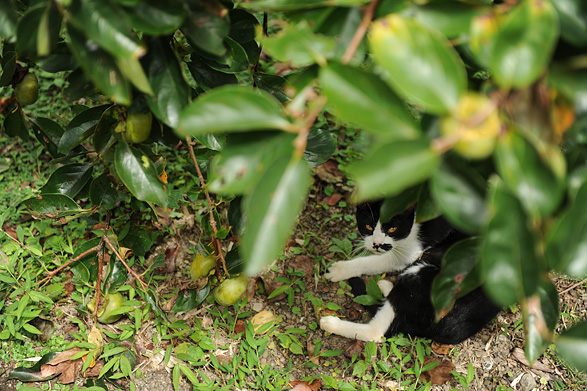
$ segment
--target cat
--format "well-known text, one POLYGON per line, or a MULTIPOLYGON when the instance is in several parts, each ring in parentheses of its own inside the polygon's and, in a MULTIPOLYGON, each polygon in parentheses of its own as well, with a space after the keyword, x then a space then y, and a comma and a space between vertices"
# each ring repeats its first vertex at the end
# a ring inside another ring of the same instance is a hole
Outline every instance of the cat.
POLYGON ((364 238, 365 248, 375 255, 362 256, 352 260, 336 262, 328 270, 324 277, 331 281, 336 282, 363 275, 376 275, 384 273, 401 271, 414 262, 421 256, 422 252, 444 241, 454 241, 459 238, 464 238, 463 234, 457 230, 442 216, 423 223, 415 223, 415 205, 410 206, 407 210, 393 217, 387 222, 379 222, 380 210, 383 200, 373 202, 363 203, 357 205, 356 218, 359 231, 364 238))
POLYGON ((440 321, 436 322, 434 309, 430 297, 432 282, 440 270, 443 255, 449 247, 467 236, 454 228, 444 219, 421 224, 414 223, 414 207, 384 223, 378 221, 380 202, 359 205, 357 209, 357 220, 361 233, 365 236, 366 246, 379 254, 374 256, 357 258, 351 261, 338 262, 343 265, 352 265, 358 269, 353 272, 345 270, 345 274, 328 273, 333 281, 342 275, 353 275, 349 282, 355 296, 366 294, 365 283, 356 276, 364 274, 379 274, 378 270, 391 271, 403 268, 394 284, 386 280, 381 280, 377 283, 385 299, 377 306, 367 306, 373 317, 367 325, 342 320, 332 315, 320 318, 320 328, 331 333, 358 340, 379 342, 400 332, 410 335, 429 338, 444 344, 456 344, 472 336, 482 329, 501 310, 487 297, 481 286, 456 301, 453 307, 440 321), (366 268, 361 266, 360 259, 371 264, 366 268), (376 260, 387 263, 379 267, 375 266, 376 260), (403 246, 408 249, 397 251, 398 246, 403 246), (365 222, 373 222, 374 218, 376 222, 375 226, 365 222), (394 248, 396 253, 390 256, 394 248), (408 258, 401 258, 407 254, 408 258))

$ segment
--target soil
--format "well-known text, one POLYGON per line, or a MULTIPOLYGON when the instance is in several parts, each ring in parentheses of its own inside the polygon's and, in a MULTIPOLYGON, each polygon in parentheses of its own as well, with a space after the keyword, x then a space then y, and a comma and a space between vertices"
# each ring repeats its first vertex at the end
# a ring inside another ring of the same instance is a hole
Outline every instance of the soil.
MULTIPOLYGON (((326 281, 320 277, 328 263, 347 258, 344 254, 332 250, 332 237, 342 240, 355 231, 352 204, 348 200, 351 191, 340 178, 339 173, 317 171, 309 201, 300 216, 295 232, 286 249, 284 256, 264 274, 250 281, 250 298, 245 308, 256 313, 265 310, 274 313, 278 320, 277 332, 271 335, 274 347, 261 357, 261 361, 277 369, 286 367, 291 359, 293 368, 289 373, 291 381, 300 380, 308 376, 329 375, 339 379, 361 383, 353 374, 351 359, 342 354, 336 357, 314 359, 319 365, 313 368, 304 365, 310 358, 306 354, 295 354, 280 347, 276 334, 294 327, 306 330, 306 336, 299 336, 300 342, 311 351, 314 343, 321 341, 324 350, 352 350, 362 354, 362 345, 334 335, 328 335, 316 327, 317 313, 325 309, 315 307, 303 295, 310 294, 326 303, 335 303, 340 307, 337 314, 353 319, 366 320, 367 316, 348 294, 339 291, 339 284, 326 281), (255 293, 261 285, 268 290, 279 284, 275 277, 291 277, 287 269, 303 271, 301 279, 304 289, 294 295, 293 306, 283 297, 268 301, 266 293, 255 293)), ((504 310, 481 332, 464 342, 451 347, 434 345, 430 355, 434 360, 451 362, 458 373, 465 376, 471 363, 475 374, 473 381, 465 388, 471 390, 515 389, 523 391, 568 389, 582 391, 587 383, 587 376, 568 369, 551 353, 543 354, 531 368, 523 357, 524 336, 520 326, 520 312, 515 308, 504 310)), ((163 342, 158 351, 151 341, 156 326, 152 322, 145 324, 133 347, 141 354, 138 364, 142 375, 135 379, 136 391, 167 391, 173 389, 171 375, 173 361, 166 367, 163 358, 168 342, 163 342)), ((170 265, 162 272, 166 277, 157 290, 161 297, 176 287, 190 287, 189 270, 190 258, 185 251, 197 243, 198 228, 188 222, 175 235, 164 240, 153 253, 164 253, 167 248, 178 248, 176 265, 170 265)), ((587 285, 560 277, 556 279, 559 286, 561 309, 566 315, 561 317, 559 331, 583 316, 587 307, 587 285)), ((205 304, 199 308, 177 316, 195 328, 196 317, 204 328, 212 327, 214 319, 207 310, 215 308, 215 304, 205 304)), ((64 335, 69 341, 71 333, 77 331, 69 319, 76 316, 72 302, 61 304, 62 317, 55 319, 56 333, 64 335)), ((217 329, 213 334, 217 346, 230 346, 229 350, 215 352, 218 358, 238 346, 238 341, 228 335, 228 330, 217 329)), ((6 364, 0 359, 0 391, 15 390, 15 381, 5 381, 6 376, 18 363, 6 364)), ((433 390, 465 389, 449 372, 453 368, 449 363, 444 384, 431 386, 433 390)), ((392 380, 385 380, 378 383, 378 389, 389 390, 402 389, 402 385, 392 380)), ((183 379, 180 391, 191 390, 192 386, 183 379)), ((219 376, 208 367, 203 371, 212 378, 219 376)), ((403 364, 406 369, 413 367, 414 361, 403 364)), ((120 382, 120 389, 126 389, 128 385, 120 382)), ((401 348, 409 350, 410 346, 401 348)))

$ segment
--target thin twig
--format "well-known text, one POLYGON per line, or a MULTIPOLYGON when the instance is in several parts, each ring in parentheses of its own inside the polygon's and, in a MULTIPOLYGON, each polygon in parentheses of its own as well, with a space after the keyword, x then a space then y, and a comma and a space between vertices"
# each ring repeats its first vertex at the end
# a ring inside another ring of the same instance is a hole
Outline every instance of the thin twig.
MULTIPOLYGON (((206 184, 198 164, 193 147, 192 141, 190 136, 187 136, 186 139, 190 154, 191 157, 197 172, 201 187, 204 192, 207 201, 210 217, 210 223, 213 233, 212 239, 214 246, 214 251, 221 261, 221 264, 226 275, 229 275, 226 265, 225 259, 222 253, 222 249, 220 241, 215 235, 216 235, 218 231, 217 228, 213 213, 212 201, 209 193, 206 188, 206 184)), ((219 279, 221 278, 220 270, 217 263, 216 271, 219 279)))
POLYGON ((80 259, 90 254, 90 253, 98 251, 100 247, 100 245, 91 248, 85 251, 73 259, 56 269, 49 273, 44 279, 39 282, 39 286, 43 284, 48 280, 53 277, 57 274, 62 270, 80 259))
POLYGON ((123 258, 115 248, 112 243, 111 243, 107 237, 104 237, 104 241, 106 244, 115 255, 117 258, 125 267, 135 278, 141 285, 143 290, 146 292, 148 285, 144 282, 143 282, 140 276, 130 268, 123 258))
POLYGON ((369 3, 365 9, 365 12, 362 20, 350 42, 345 52, 342 57, 341 62, 344 64, 346 64, 351 60, 363 39, 364 36, 367 31, 369 25, 374 16, 375 10, 380 0, 374 0, 369 3))
POLYGON ((106 217, 106 221, 105 226, 100 243, 99 243, 97 252, 98 260, 98 272, 96 286, 96 294, 94 312, 94 321, 97 322, 98 313, 98 309, 100 304, 101 292, 101 281, 103 265, 104 254, 103 247, 109 228, 110 222, 110 211, 108 211, 106 217))
POLYGON ((563 295, 563 294, 568 292, 569 291, 574 289, 579 286, 584 284, 587 283, 587 278, 581 281, 576 283, 570 287, 559 293, 559 296, 563 295))
POLYGON ((307 139, 310 131, 317 117, 320 113, 328 100, 323 96, 317 97, 317 102, 315 107, 308 114, 299 130, 298 135, 294 141, 294 146, 297 154, 300 158, 302 156, 306 148, 307 144, 307 139))

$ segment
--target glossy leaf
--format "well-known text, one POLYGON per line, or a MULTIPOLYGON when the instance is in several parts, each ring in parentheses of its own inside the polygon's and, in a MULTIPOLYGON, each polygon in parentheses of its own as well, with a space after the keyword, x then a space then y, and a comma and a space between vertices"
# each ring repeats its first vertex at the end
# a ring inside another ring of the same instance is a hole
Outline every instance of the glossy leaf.
POLYGON ((562 357, 566 361, 581 371, 587 372, 587 322, 583 321, 578 323, 560 334, 556 340, 556 346, 557 350, 562 357))
POLYGON ((333 38, 314 33, 308 23, 304 21, 294 25, 290 25, 277 34, 267 37, 259 37, 259 40, 264 49, 273 57, 284 62, 290 62, 297 66, 306 66, 315 63, 322 65, 326 65, 326 60, 334 48, 336 43, 333 38))
POLYGON ((426 181, 420 188, 417 200, 416 211, 416 222, 425 222, 436 218, 440 216, 442 212, 437 203, 432 196, 430 188, 430 181, 426 181))
POLYGON ((185 18, 184 10, 180 2, 176 1, 169 1, 161 2, 157 0, 148 0, 146 1, 141 1, 129 9, 128 15, 134 28, 145 33, 157 36, 167 34, 172 34, 183 22, 185 18))
POLYGON ((333 106, 336 115, 345 122, 350 122, 364 130, 368 131, 378 138, 386 140, 405 139, 412 139, 417 137, 419 130, 417 123, 404 104, 394 92, 375 74, 353 67, 334 63, 330 64, 320 70, 320 78, 323 92, 328 98, 329 104, 333 106))
POLYGON ((37 41, 39 28, 45 9, 44 4, 38 4, 28 9, 18 22, 16 31, 18 38, 16 44, 16 49, 19 55, 23 57, 35 57, 37 54, 37 41))
POLYGON ((115 58, 110 54, 99 47, 96 42, 85 38, 84 33, 70 25, 68 25, 67 31, 70 39, 69 46, 74 56, 84 70, 85 75, 91 79, 95 86, 117 103, 124 105, 129 105, 131 98, 131 87, 116 64, 115 58))
POLYGON ((587 215, 587 183, 583 183, 578 192, 574 201, 552 228, 548 236, 547 243, 546 256, 550 266, 563 273, 578 278, 583 278, 587 277, 587 257, 585 257, 585 249, 587 245, 587 222, 585 218, 587 215))
POLYGON ((239 73, 248 69, 249 65, 249 61, 247 53, 243 46, 229 37, 225 37, 224 41, 229 50, 220 60, 220 62, 210 60, 209 63, 211 67, 219 71, 227 73, 239 73))
POLYGON ((16 52, 11 51, 9 52, 5 52, 2 58, 2 62, 0 64, 1 68, 0 69, 0 88, 11 84, 12 80, 16 67, 16 56, 17 58, 16 52))
POLYGON ((203 90, 207 90, 213 88, 228 84, 238 84, 238 78, 233 74, 227 73, 219 71, 210 66, 205 58, 201 57, 194 53, 191 57, 192 61, 187 64, 190 72, 196 82, 203 90))
POLYGON ((249 2, 241 4, 242 7, 258 11, 292 11, 316 8, 327 6, 354 6, 363 4, 369 2, 369 0, 258 0, 253 2, 249 2))
POLYGON ((369 154, 369 158, 349 166, 349 171, 357 182, 357 199, 362 200, 379 198, 385 196, 395 196, 404 190, 425 180, 435 171, 439 164, 440 160, 438 153, 432 150, 426 141, 418 140, 399 141, 383 144, 369 154))
POLYGON ((280 76, 276 75, 258 72, 254 72, 253 79, 257 87, 269 93, 274 96, 282 103, 288 102, 291 99, 284 93, 284 88, 287 82, 286 79, 280 76))
POLYGON ((278 102, 270 95, 262 91, 256 91, 252 88, 237 86, 224 86, 213 90, 198 98, 183 110, 180 116, 177 132, 181 137, 188 136, 198 136, 205 133, 246 131, 251 130, 269 130, 273 129, 292 130, 296 127, 288 121, 282 113, 278 102))
POLYGON ((18 17, 13 7, 13 1, 9 0, 0 0, 0 37, 7 38, 15 35, 17 22, 18 17))
POLYGON ((230 27, 229 36, 237 42, 242 43, 251 41, 255 39, 255 27, 260 23, 253 14, 241 9, 236 8, 229 11, 229 16, 231 22, 230 27))
POLYGON ((558 20, 556 12, 550 1, 536 0, 527 0, 520 3, 511 11, 505 17, 498 25, 488 63, 496 81, 502 88, 522 88, 528 86, 538 79, 544 72, 551 58, 558 36, 558 20))
POLYGON ((419 193, 422 186, 418 185, 406 189, 394 196, 389 197, 385 197, 380 209, 380 221, 388 221, 394 216, 399 214, 406 210, 411 205, 417 202, 419 193))
POLYGON ((39 56, 48 56, 56 45, 59 39, 59 35, 62 25, 62 16, 57 7, 53 2, 48 2, 38 27, 37 44, 37 52, 39 56))
POLYGON ((186 83, 176 56, 171 49, 166 38, 152 38, 148 43, 148 53, 143 60, 149 81, 154 93, 152 97, 146 97, 147 103, 155 116, 170 127, 177 127, 179 116, 181 111, 188 103, 190 95, 190 89, 186 83))
POLYGON ((440 319, 449 312, 457 299, 467 294, 481 285, 476 268, 479 260, 479 250, 481 242, 481 238, 469 238, 454 245, 446 252, 443 258, 441 271, 434 279, 431 290, 431 298, 437 315, 437 319, 440 319))
POLYGON ((278 134, 263 132, 236 134, 227 136, 227 143, 221 154, 214 159, 211 166, 209 186, 211 191, 221 194, 231 195, 244 193, 255 185, 268 167, 281 155, 290 155, 293 151, 293 142, 294 136, 289 134, 278 134))
POLYGON ((118 192, 114 188, 111 181, 106 174, 103 174, 93 180, 90 186, 90 199, 93 205, 100 206, 104 210, 108 210, 113 208, 118 198, 118 192))
POLYGON ((64 132, 64 129, 54 121, 47 118, 39 117, 37 118, 31 118, 30 121, 31 127, 38 141, 44 145, 53 158, 56 158, 64 156, 58 152, 58 146, 61 138, 64 132))
POLYGON ((157 172, 151 160, 143 153, 121 140, 115 147, 114 164, 118 175, 124 184, 135 197, 140 200, 155 203, 162 206, 167 206, 167 193, 164 185, 160 180, 157 172))
POLYGON ((120 240, 120 244, 125 247, 132 249, 134 254, 143 258, 151 248, 154 242, 154 236, 148 232, 146 227, 142 226, 133 226, 133 227, 124 238, 120 240))
POLYGON ((228 35, 229 27, 227 20, 221 17, 216 13, 208 9, 201 4, 192 4, 193 9, 187 16, 181 28, 181 30, 193 46, 202 50, 205 52, 215 56, 223 56, 226 52, 226 48, 224 45, 224 38, 228 35))
POLYGON ((103 105, 87 109, 74 117, 66 128, 64 133, 59 141, 58 150, 59 153, 66 154, 82 142, 85 138, 89 136, 88 132, 98 123, 105 110, 109 108, 109 105, 103 105))
POLYGON ((539 358, 551 342, 553 337, 555 328, 559 319, 559 299, 556 286, 551 281, 540 281, 537 294, 527 300, 528 311, 528 316, 525 329, 526 338, 526 343, 525 350, 528 361, 532 363, 539 358))
POLYGON ((145 53, 145 49, 137 38, 130 34, 131 29, 130 24, 125 12, 121 8, 110 2, 105 2, 98 0, 73 0, 68 9, 71 16, 70 22, 85 33, 89 40, 93 41, 116 57, 131 57, 136 59, 141 57, 145 53))
POLYGON ((5 115, 3 125, 6 134, 12 137, 16 137, 17 136, 24 140, 27 140, 29 136, 27 125, 24 118, 23 114, 19 106, 15 104, 10 111, 5 115))
POLYGON ((304 204, 308 192, 310 180, 310 170, 305 160, 283 155, 268 168, 255 188, 245 197, 244 210, 247 217, 247 225, 242 240, 241 248, 243 257, 246 261, 245 274, 254 275, 279 255, 304 204))
POLYGON ((118 68, 121 72, 124 77, 128 80, 139 90, 144 93, 150 95, 154 95, 146 75, 138 59, 131 57, 117 57, 115 61, 118 68))
POLYGON ((13 369, 8 375, 7 379, 17 379, 24 382, 32 382, 45 381, 50 379, 58 375, 60 373, 53 373, 48 376, 42 376, 41 367, 49 362, 56 356, 61 352, 52 352, 46 354, 42 356, 40 360, 36 362, 34 366, 30 367, 21 367, 13 369))
POLYGON ((511 305, 530 296, 536 292, 540 273, 540 264, 536 254, 536 239, 533 233, 528 228, 526 214, 518 199, 507 190, 504 184, 496 180, 493 184, 493 188, 489 200, 492 207, 492 211, 483 242, 481 266, 487 292, 498 305, 511 305))
POLYGON ((445 163, 440 166, 440 169, 435 172, 431 179, 431 190, 435 201, 447 218, 459 228, 471 233, 479 233, 484 226, 487 220, 487 213, 483 190, 475 187, 473 179, 469 178, 462 172, 457 171, 445 163))
POLYGON ((320 129, 312 129, 308 136, 306 149, 303 156, 305 160, 309 163, 310 167, 315 167, 326 162, 335 151, 337 146, 335 136, 330 132, 320 129))
POLYGON ((199 290, 194 289, 179 291, 177 299, 171 311, 175 313, 186 312, 198 307, 202 304, 210 292, 210 286, 208 283, 205 287, 199 290))
POLYGON ((52 173, 48 181, 40 190, 42 194, 63 194, 68 196, 74 198, 90 180, 92 176, 93 167, 89 164, 79 163, 74 163, 60 167, 52 173))
POLYGON ((115 133, 116 127, 120 120, 120 109, 116 106, 112 106, 103 112, 93 132, 93 145, 96 153, 102 156, 114 145, 117 140, 115 133))
POLYGON ((557 10, 560 22, 561 34, 564 40, 578 46, 585 46, 587 43, 587 3, 581 0, 558 0, 552 2, 556 10, 557 10))
POLYGON ((495 155, 497 170, 510 190, 515 193, 531 217, 548 216, 558 208, 564 193, 564 182, 558 178, 547 163, 541 157, 533 145, 516 132, 510 132, 502 138, 498 144, 495 155))
POLYGON ((430 30, 413 19, 406 19, 394 13, 373 23, 369 35, 369 41, 374 60, 386 71, 385 78, 395 91, 409 101, 421 107, 426 111, 437 114, 443 114, 455 108, 460 97, 466 89, 467 83, 465 68, 459 56, 447 39, 435 30, 430 30))
POLYGON ((77 213, 81 211, 81 209, 73 199, 63 194, 45 194, 37 197, 28 199, 22 202, 25 206, 37 214, 53 215, 77 213))

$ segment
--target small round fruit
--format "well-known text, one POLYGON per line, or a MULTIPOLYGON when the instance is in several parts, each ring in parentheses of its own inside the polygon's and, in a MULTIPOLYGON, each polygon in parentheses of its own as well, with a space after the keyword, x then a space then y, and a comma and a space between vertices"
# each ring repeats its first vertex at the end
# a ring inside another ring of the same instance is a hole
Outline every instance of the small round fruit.
POLYGON ((496 145, 497 139, 501 130, 501 123, 498 112, 494 105, 486 96, 475 93, 469 93, 460 100, 455 111, 449 115, 443 118, 440 124, 440 131, 442 135, 448 138, 455 137, 454 149, 461 155, 470 159, 482 159, 491 155, 496 145))
POLYGON ((216 266, 216 260, 214 256, 209 256, 205 257, 202 253, 198 253, 191 265, 190 270, 190 275, 194 281, 198 281, 201 277, 208 276, 209 272, 216 266))
POLYGON ((152 121, 152 115, 149 111, 149 113, 129 113, 126 118, 126 129, 123 133, 123 136, 126 141, 130 143, 140 143, 144 141, 149 137, 151 129, 152 121))
MULTIPOLYGON (((112 314, 113 311, 121 307, 124 300, 123 296, 118 292, 111 294, 107 294, 100 306, 97 313, 98 317, 98 321, 105 324, 114 323, 122 317, 122 314, 112 314)), ((95 307, 95 299, 91 300, 87 306, 89 310, 93 312, 95 307)))
POLYGON ((37 101, 39 93, 39 86, 38 81, 35 75, 31 73, 27 73, 24 77, 22 81, 15 85, 14 89, 16 98, 20 105, 23 106, 29 105, 34 103, 37 101))
POLYGON ((232 278, 224 280, 219 286, 215 288, 213 294, 215 299, 217 303, 221 305, 226 306, 232 305, 238 301, 246 291, 248 284, 248 277, 242 274, 236 278, 232 278))

